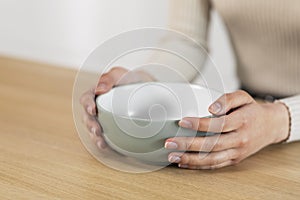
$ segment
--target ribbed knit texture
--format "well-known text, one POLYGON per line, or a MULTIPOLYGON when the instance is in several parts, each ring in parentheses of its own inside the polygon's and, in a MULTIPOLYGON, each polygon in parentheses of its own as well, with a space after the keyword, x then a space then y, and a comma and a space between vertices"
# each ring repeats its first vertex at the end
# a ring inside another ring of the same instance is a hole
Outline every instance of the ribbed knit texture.
MULTIPOLYGON (((191 37, 200 44, 206 46, 207 26, 209 19, 209 10, 211 6, 216 9, 222 17, 228 30, 231 41, 236 55, 238 75, 243 86, 254 92, 270 94, 278 96, 292 96, 300 94, 300 0, 195 0, 170 0, 171 7, 170 22, 170 28, 181 32, 191 37)), ((300 95, 282 100, 289 108, 291 116, 291 131, 289 141, 300 140, 300 95)), ((183 66, 181 69, 177 68, 187 79, 191 80, 193 72, 183 66)))
POLYGON ((207 46, 206 42, 208 21, 209 21, 209 12, 210 10, 208 1, 204 0, 171 0, 170 3, 169 29, 171 29, 184 34, 186 38, 179 36, 175 36, 172 34, 167 35, 160 41, 159 48, 173 51, 183 57, 191 63, 188 63, 178 56, 175 56, 169 53, 156 51, 149 59, 149 62, 153 63, 150 68, 149 66, 142 69, 149 73, 157 80, 172 82, 188 82, 194 79, 200 72, 207 55, 207 46), (193 42, 187 39, 187 37, 194 40, 193 42), (169 66, 171 69, 165 67, 163 66, 169 66))
POLYGON ((291 122, 290 120, 290 136, 287 142, 291 142, 293 141, 300 140, 300 96, 296 96, 292 97, 279 100, 284 103, 289 109, 291 122))
POLYGON ((213 0, 213 5, 223 18, 228 29, 235 52, 238 65, 238 75, 241 81, 242 85, 251 90, 260 93, 266 93, 281 96, 285 96, 294 95, 300 93, 300 0, 233 0, 213 0))
POLYGON ((170 7, 171 10, 169 20, 169 28, 173 29, 183 33, 192 38, 200 44, 206 47, 207 28, 209 20, 210 5, 207 0, 189 0, 185 1, 179 0, 171 0, 170 7))

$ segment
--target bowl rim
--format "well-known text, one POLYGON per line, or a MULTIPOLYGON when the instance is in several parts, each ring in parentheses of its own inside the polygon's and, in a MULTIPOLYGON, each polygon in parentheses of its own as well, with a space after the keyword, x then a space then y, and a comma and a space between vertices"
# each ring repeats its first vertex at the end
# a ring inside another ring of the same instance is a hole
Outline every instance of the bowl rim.
MULTIPOLYGON (((151 84, 155 83, 156 84, 160 84, 179 85, 188 85, 193 89, 204 89, 209 91, 209 93, 213 93, 211 92, 217 93, 221 95, 223 93, 215 89, 213 89, 207 88, 197 84, 190 83, 170 82, 137 82, 139 83, 134 83, 122 85, 115 86, 109 91, 108 92, 101 95, 99 95, 95 97, 97 109, 103 111, 107 113, 112 113, 111 111, 107 109, 99 103, 101 98, 103 98, 103 95, 110 93, 117 89, 121 87, 133 87, 134 85, 151 84)), ((162 122, 160 121, 168 122, 172 122, 181 120, 181 118, 170 118, 162 120, 163 119, 150 119, 140 118, 124 115, 120 115, 112 114, 114 118, 115 117, 121 118, 123 119, 139 121, 144 122, 162 122)), ((198 116, 202 118, 212 117, 212 115, 207 115, 209 116, 198 116)), ((99 116, 99 111, 98 114, 99 116)))

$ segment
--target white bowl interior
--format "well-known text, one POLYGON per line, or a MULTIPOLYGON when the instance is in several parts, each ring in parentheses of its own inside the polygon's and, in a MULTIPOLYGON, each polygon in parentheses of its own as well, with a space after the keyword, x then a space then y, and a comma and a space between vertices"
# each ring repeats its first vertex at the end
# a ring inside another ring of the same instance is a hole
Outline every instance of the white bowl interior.
POLYGON ((102 95, 97 98, 97 105, 106 111, 111 112, 116 116, 127 117, 132 119, 153 120, 178 120, 186 116, 195 117, 205 117, 211 115, 208 111, 209 105, 219 97, 221 93, 211 90, 209 90, 201 86, 181 83, 169 83, 149 82, 147 83, 135 84, 117 87, 113 88, 110 92, 102 95))

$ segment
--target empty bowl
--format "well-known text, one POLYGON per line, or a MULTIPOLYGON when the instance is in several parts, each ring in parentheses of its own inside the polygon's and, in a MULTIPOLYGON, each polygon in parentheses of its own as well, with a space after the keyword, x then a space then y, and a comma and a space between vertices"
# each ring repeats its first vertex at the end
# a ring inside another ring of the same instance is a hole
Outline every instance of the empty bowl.
POLYGON ((132 157, 144 162, 151 164, 165 165, 169 164, 168 159, 168 154, 172 151, 164 149, 164 143, 167 138, 184 136, 185 137, 190 137, 211 135, 214 133, 198 132, 193 130, 182 128, 178 126, 178 121, 184 117, 210 117, 210 113, 208 112, 208 108, 221 94, 218 92, 196 85, 181 83, 170 83, 148 82, 146 83, 133 84, 115 87, 109 92, 97 97, 96 101, 98 110, 98 119, 103 129, 103 135, 105 140, 110 147, 116 151, 126 156, 132 157))

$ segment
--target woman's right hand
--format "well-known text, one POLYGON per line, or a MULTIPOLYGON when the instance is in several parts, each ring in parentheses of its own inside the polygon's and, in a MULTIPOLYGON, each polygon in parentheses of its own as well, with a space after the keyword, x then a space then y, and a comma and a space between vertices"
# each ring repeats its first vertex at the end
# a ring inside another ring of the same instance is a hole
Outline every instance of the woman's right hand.
POLYGON ((89 90, 84 93, 80 98, 80 102, 84 109, 83 121, 89 132, 92 140, 100 149, 103 149, 107 146, 102 136, 102 129, 100 124, 97 119, 97 109, 95 99, 96 96, 103 94, 111 90, 114 86, 127 84, 131 83, 140 82, 155 81, 152 77, 146 73, 142 71, 128 71, 127 69, 120 67, 115 67, 100 77, 96 87, 89 90))

